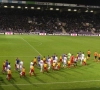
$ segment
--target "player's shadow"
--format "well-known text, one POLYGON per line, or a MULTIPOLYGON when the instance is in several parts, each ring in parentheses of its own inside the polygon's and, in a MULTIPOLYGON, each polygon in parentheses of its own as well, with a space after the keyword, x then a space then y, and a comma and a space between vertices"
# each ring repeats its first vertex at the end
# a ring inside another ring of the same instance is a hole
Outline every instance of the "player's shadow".
POLYGON ((56 78, 56 77, 51 75, 51 73, 46 73, 44 74, 56 80, 58 80, 58 78, 56 78))
POLYGON ((2 84, 5 84, 6 86, 6 84, 3 79, 4 78, 0 77, 0 90, 5 90, 2 88, 2 84))
MULTIPOLYGON (((75 69, 71 69, 71 71, 75 72, 82 75, 84 73, 79 71, 78 71, 75 69)), ((77 75, 76 74, 76 76, 77 76, 77 75)))
MULTIPOLYGON (((27 76, 23 77, 22 78, 28 82, 29 83, 31 84, 29 85, 37 86, 37 85, 31 82, 27 76)), ((32 75, 31 77, 33 77, 32 75)), ((35 77, 35 76, 34 75, 34 77, 35 77)))
POLYGON ((16 84, 15 82, 17 81, 12 77, 10 81, 9 79, 9 83, 11 83, 11 85, 15 87, 17 90, 21 90, 16 84))
POLYGON ((58 72, 53 73, 56 74, 60 76, 61 78, 61 76, 66 78, 66 74, 68 74, 68 72, 64 73, 63 72, 61 73, 60 71, 58 72), (62 75, 62 73, 63 73, 63 74, 62 75))
POLYGON ((7 85, 7 84, 1 76, 0 78, 0 84, 2 84, 7 85))
POLYGON ((34 78, 43 83, 47 83, 38 77, 36 77, 34 78))

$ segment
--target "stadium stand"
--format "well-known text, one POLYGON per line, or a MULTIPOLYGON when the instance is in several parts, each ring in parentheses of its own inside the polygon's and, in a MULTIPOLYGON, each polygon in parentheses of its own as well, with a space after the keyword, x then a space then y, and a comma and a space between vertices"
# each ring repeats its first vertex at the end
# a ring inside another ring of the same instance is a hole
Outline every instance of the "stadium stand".
MULTIPOLYGON (((64 11, 62 6, 62 9, 60 10, 49 10, 39 9, 41 10, 35 9, 36 10, 27 9, 21 8, 23 9, 13 8, 15 9, 9 8, 0 8, 0 32, 3 33, 1 32, 11 31, 15 33, 24 32, 22 33, 37 32, 43 32, 51 34, 54 33, 80 33, 78 34, 84 33, 91 34, 99 33, 100 31, 100 17, 99 13, 91 11, 87 12, 80 11, 80 8, 76 9, 79 11, 64 11)), ((46 8, 48 8, 47 6, 46 8)), ((42 6, 41 7, 42 9, 42 6)))

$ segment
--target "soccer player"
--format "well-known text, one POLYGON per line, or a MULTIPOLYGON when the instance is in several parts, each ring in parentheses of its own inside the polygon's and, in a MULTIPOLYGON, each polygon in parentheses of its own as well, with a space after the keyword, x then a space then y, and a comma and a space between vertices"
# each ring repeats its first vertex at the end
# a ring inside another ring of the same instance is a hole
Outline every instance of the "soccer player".
POLYGON ((51 60, 49 56, 48 59, 48 63, 47 61, 48 65, 48 70, 50 70, 51 66, 51 60))
POLYGON ((74 65, 74 55, 72 54, 70 58, 71 65, 74 65))
POLYGON ((44 66, 43 74, 45 70, 47 72, 48 72, 47 65, 47 63, 44 63, 43 68, 44 66))
POLYGON ((77 65, 78 60, 76 56, 74 59, 74 66, 78 66, 77 65))
POLYGON ((53 57, 51 55, 51 66, 53 63, 53 57))
POLYGON ((52 69, 52 71, 55 70, 56 64, 53 60, 52 69))
POLYGON ((33 61, 31 61, 30 64, 30 69, 32 65, 33 67, 33 61))
POLYGON ((36 75, 34 71, 34 64, 33 64, 30 69, 30 75, 31 77, 34 73, 34 77, 36 75))
POLYGON ((83 65, 86 65, 86 58, 84 58, 83 63, 83 65))
POLYGON ((33 61, 34 66, 37 65, 37 58, 35 57, 33 61))
POLYGON ((20 61, 18 57, 16 59, 16 69, 18 72, 19 68, 19 63, 20 61))
POLYGON ((61 67, 60 60, 57 64, 57 69, 60 70, 60 65, 61 67))
POLYGON ((7 72, 10 68, 11 70, 11 66, 10 63, 8 63, 7 70, 7 72))
POLYGON ((20 71, 22 71, 23 65, 23 61, 20 61, 19 63, 19 67, 20 71))
POLYGON ((62 62, 62 56, 60 56, 60 62, 62 62))
POLYGON ((81 59, 80 63, 82 66, 82 62, 83 62, 85 57, 84 52, 81 54, 81 59))
POLYGON ((68 53, 67 57, 68 59, 69 60, 70 60, 71 54, 72 53, 68 53))
POLYGON ((94 55, 94 60, 97 61, 97 58, 98 54, 95 50, 94 55))
POLYGON ((46 60, 45 55, 43 58, 43 61, 45 64, 46 60))
POLYGON ((23 67, 21 72, 20 73, 20 79, 23 75, 25 78, 25 71, 26 73, 25 67, 23 67))
POLYGON ((43 67, 44 63, 43 60, 40 60, 39 65, 40 63, 40 72, 43 72, 43 67))
POLYGON ((81 56, 82 52, 80 51, 78 54, 78 60, 81 60, 81 56))
POLYGON ((38 66, 40 66, 39 63, 41 59, 40 55, 39 54, 37 58, 38 62, 38 66))
POLYGON ((100 52, 98 55, 98 60, 100 63, 100 52))
POLYGON ((66 64, 67 60, 67 56, 65 54, 63 61, 63 66, 65 69, 67 62, 66 64))
POLYGON ((56 54, 55 56, 55 62, 57 63, 58 62, 58 58, 56 54))
POLYGON ((91 59, 90 58, 90 54, 91 54, 90 50, 88 50, 87 55, 87 60, 91 59))
POLYGON ((7 71, 8 64, 9 64, 8 60, 6 60, 5 65, 6 63, 5 70, 7 71))
POLYGON ((4 75, 6 64, 4 60, 2 67, 2 72, 4 75))
POLYGON ((10 80, 11 78, 11 69, 8 69, 7 72, 7 79, 10 80))
POLYGON ((70 60, 68 60, 67 65, 68 63, 68 68, 70 68, 71 64, 70 60))

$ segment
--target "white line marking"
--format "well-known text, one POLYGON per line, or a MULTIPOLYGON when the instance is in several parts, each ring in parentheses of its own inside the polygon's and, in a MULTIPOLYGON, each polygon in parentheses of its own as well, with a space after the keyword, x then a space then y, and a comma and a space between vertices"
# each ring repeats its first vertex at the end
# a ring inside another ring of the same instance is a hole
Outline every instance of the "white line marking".
POLYGON ((83 83, 88 82, 86 83, 91 82, 100 82, 100 80, 86 80, 84 81, 77 81, 65 82, 56 82, 44 83, 38 83, 26 84, 12 84, 4 85, 0 85, 1 86, 11 86, 15 85, 20 86, 31 85, 38 84, 36 85, 43 84, 50 84, 48 85, 53 84, 64 84, 77 83, 83 83))
POLYGON ((21 37, 22 40, 26 42, 29 46, 39 54, 42 56, 44 56, 35 48, 28 42, 23 38, 21 37))
POLYGON ((40 44, 36 45, 38 46, 42 45, 42 42, 34 41, 32 42, 36 42, 40 44))

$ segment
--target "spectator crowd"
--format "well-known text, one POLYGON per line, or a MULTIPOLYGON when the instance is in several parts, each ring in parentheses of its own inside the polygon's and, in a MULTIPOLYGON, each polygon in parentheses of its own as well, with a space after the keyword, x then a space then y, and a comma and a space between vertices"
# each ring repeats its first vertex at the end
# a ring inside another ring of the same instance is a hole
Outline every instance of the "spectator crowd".
POLYGON ((51 33, 60 32, 58 33, 62 32, 62 28, 63 29, 68 33, 75 33, 73 32, 79 33, 86 32, 99 33, 100 31, 100 17, 99 13, 83 12, 71 12, 65 11, 67 12, 63 11, 64 12, 56 11, 50 11, 50 10, 48 11, 44 10, 46 11, 38 10, 29 10, 13 9, 1 9, 0 12, 0 32, 10 31, 17 32, 15 33, 20 32, 26 32, 24 33, 31 32, 42 32, 51 33))

